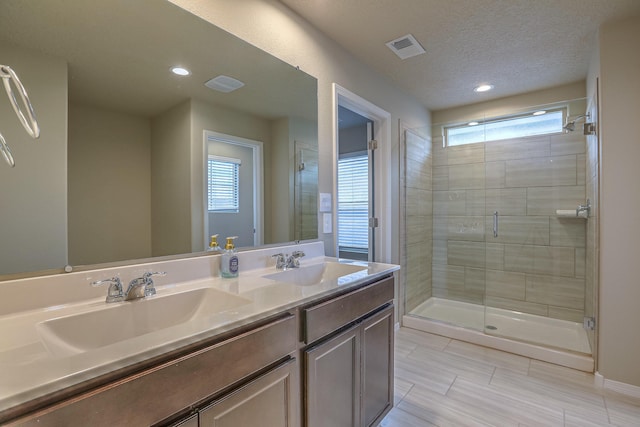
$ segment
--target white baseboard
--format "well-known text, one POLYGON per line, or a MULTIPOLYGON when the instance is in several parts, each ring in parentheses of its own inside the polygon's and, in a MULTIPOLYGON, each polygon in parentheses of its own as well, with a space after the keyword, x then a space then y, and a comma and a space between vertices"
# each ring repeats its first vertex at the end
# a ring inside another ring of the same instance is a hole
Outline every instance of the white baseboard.
POLYGON ((594 385, 601 388, 604 388, 604 376, 602 376, 597 370, 594 374, 594 385))
POLYGON ((640 387, 625 383, 607 379, 603 377, 604 389, 609 390, 626 395, 636 398, 640 398, 640 387))

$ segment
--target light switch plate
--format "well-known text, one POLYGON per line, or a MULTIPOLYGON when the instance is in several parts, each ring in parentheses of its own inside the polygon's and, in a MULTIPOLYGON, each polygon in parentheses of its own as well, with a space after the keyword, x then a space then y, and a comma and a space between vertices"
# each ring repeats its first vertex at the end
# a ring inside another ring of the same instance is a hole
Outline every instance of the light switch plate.
POLYGON ((320 202, 320 212, 331 212, 332 206, 332 204, 331 193, 321 193, 319 194, 320 202))
POLYGON ((331 213, 324 213, 323 216, 323 233, 332 233, 332 217, 331 213))

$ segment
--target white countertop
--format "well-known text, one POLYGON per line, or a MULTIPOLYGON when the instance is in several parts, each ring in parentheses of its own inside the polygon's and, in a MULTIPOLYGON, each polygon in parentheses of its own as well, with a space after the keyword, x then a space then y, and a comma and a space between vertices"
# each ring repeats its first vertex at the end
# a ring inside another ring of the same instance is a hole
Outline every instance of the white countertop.
MULTIPOLYGON (((337 279, 324 281, 318 284, 302 286, 273 280, 262 276, 277 272, 273 267, 263 267, 241 272, 239 278, 231 279, 211 277, 175 282, 168 280, 158 281, 156 296, 147 298, 161 298, 171 294, 205 288, 211 288, 243 297, 250 302, 219 313, 179 324, 92 350, 70 355, 57 355, 48 350, 39 337, 36 325, 47 320, 104 308, 106 288, 101 288, 103 296, 52 306, 41 307, 0 315, 0 412, 31 400, 119 369, 220 334, 336 292, 356 287, 365 282, 388 274, 399 269, 396 265, 343 260, 317 256, 301 260, 303 267, 330 261, 362 265, 363 270, 337 279)), ((267 255, 258 254, 260 259, 270 258, 270 253, 278 252, 277 248, 270 248, 267 255)), ((137 304, 133 301, 111 304, 137 304)))

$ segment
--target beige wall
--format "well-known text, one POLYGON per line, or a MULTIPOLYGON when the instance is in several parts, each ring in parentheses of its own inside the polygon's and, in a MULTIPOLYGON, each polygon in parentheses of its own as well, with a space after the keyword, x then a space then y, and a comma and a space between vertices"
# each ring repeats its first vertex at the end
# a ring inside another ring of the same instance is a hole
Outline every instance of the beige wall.
POLYGON ((600 286, 599 351, 598 370, 607 379, 623 382, 640 387, 640 311, 637 306, 640 301, 640 275, 638 269, 640 230, 637 213, 640 208, 640 193, 637 188, 640 181, 640 169, 637 164, 640 157, 640 140, 637 123, 640 116, 640 57, 637 53, 640 42, 640 16, 625 21, 608 24, 600 28, 599 43, 599 64, 594 60, 590 73, 590 82, 597 76, 600 80, 601 190, 600 209, 600 286))
POLYGON ((150 123, 148 119, 105 110, 98 108, 70 104, 69 109, 68 168, 69 262, 73 265, 82 265, 151 257, 151 227, 150 222, 151 208, 150 175, 150 123))
POLYGON ((48 269, 61 269, 67 262, 67 106, 67 65, 65 61, 36 53, 0 45, 2 64, 10 66, 18 75, 30 96, 41 131, 41 137, 35 141, 27 134, 14 113, 3 89, 0 95, 0 130, 11 150, 15 159, 16 166, 12 169, 0 156, 0 218, 2 222, 0 229, 0 274, 5 274, 48 269), (24 188, 30 188, 26 194, 24 188))
MULTIPOLYGON (((394 241, 392 251, 394 261, 398 262, 399 232, 399 167, 398 122, 401 118, 410 128, 429 127, 429 111, 414 98, 400 91, 382 77, 360 62, 279 2, 270 0, 170 0, 176 4, 187 9, 256 46, 316 77, 318 84, 319 192, 333 193, 334 186, 333 169, 333 100, 332 83, 336 83, 391 113, 392 157, 390 164, 392 183, 392 219, 394 241)), ((332 253, 334 248, 333 235, 321 235, 325 240, 328 253, 332 253)))
MULTIPOLYGON (((522 111, 528 111, 534 106, 539 106, 560 103, 585 97, 585 85, 584 81, 579 81, 574 83, 547 89, 499 99, 491 101, 442 110, 434 111, 432 117, 434 124, 447 123, 462 123, 480 119, 487 117, 497 117, 505 115, 512 114, 522 111)), ((584 113, 584 110, 580 104, 575 109, 570 107, 568 115, 572 116, 584 113)))

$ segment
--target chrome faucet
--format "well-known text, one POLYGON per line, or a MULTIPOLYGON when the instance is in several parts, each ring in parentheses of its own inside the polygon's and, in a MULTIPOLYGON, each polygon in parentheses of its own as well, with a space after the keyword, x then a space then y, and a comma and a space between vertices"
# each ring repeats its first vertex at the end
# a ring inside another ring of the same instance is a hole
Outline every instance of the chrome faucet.
POLYGON ((122 283, 119 277, 112 277, 112 278, 95 281, 90 284, 95 287, 108 283, 110 284, 107 294, 106 301, 108 303, 123 301, 125 298, 123 291, 122 283))
POLYGON ((131 280, 124 296, 124 300, 127 301, 138 299, 154 295, 156 294, 154 283, 152 277, 155 276, 165 276, 167 272, 146 272, 140 277, 131 280))
POLYGON ((286 270, 294 268, 299 268, 300 265, 299 258, 304 257, 305 253, 302 251, 294 251, 291 255, 287 254, 280 253, 272 255, 272 258, 276 258, 276 270, 286 270))

